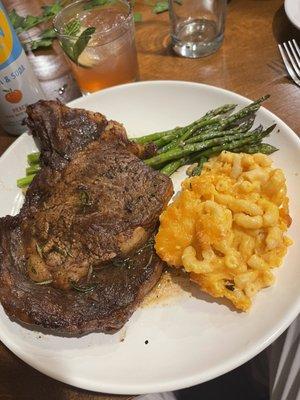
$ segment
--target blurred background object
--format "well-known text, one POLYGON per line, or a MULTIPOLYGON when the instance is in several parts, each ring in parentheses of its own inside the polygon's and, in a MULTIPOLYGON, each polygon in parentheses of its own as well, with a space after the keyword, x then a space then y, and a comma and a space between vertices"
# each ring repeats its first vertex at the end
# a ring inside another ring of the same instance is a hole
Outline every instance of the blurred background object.
MULTIPOLYGON (((52 26, 52 18, 47 19, 42 23, 37 25, 30 29, 18 34, 22 43, 25 43, 26 52, 35 74, 39 81, 47 99, 55 99, 57 98, 63 102, 67 102, 81 96, 80 91, 72 75, 70 68, 62 50, 55 39, 52 46, 46 47, 41 47, 33 51, 28 44, 40 37, 41 33, 52 26)), ((33 16, 41 15, 42 7, 53 3, 53 1, 33 0, 29 1, 13 0, 3 0, 4 5, 9 12, 15 9, 18 14, 23 17, 28 15, 33 16)))
POLYGON ((44 94, 40 85, 32 70, 31 66, 27 58, 17 35, 13 28, 7 13, 0 0, 0 119, 1 125, 6 132, 16 135, 23 133, 26 129, 23 123, 26 113, 26 109, 27 105, 44 98, 44 94))
POLYGON ((226 7, 227 3, 226 0, 169 0, 169 10, 171 29, 171 38, 174 51, 181 56, 192 58, 196 58, 206 56, 216 51, 221 45, 223 40, 225 27, 226 7))

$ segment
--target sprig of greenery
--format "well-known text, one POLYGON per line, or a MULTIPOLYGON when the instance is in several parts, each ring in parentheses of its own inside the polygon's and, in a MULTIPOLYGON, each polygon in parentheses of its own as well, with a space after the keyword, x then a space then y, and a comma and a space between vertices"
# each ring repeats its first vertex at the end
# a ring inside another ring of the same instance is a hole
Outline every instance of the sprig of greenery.
POLYGON ((28 15, 25 17, 20 16, 14 8, 9 14, 10 19, 15 30, 17 34, 27 31, 38 25, 51 19, 62 9, 62 4, 60 1, 56 1, 56 2, 50 5, 44 6, 42 8, 43 12, 40 16, 36 16, 28 15))
POLYGON ((53 41, 56 37, 56 33, 53 28, 48 28, 43 31, 38 39, 25 43, 28 49, 32 50, 32 51, 37 49, 40 48, 46 48, 51 46, 53 41))
MULTIPOLYGON (((27 15, 26 17, 23 17, 17 13, 14 8, 9 14, 10 19, 17 34, 27 31, 37 26, 54 18, 62 9, 66 0, 56 0, 53 4, 42 6, 42 14, 38 16, 27 15)), ((92 33, 90 33, 92 28, 88 28, 79 36, 77 45, 76 42, 73 47, 64 42, 63 47, 68 56, 74 61, 77 62, 79 56, 84 49, 83 44, 87 45, 92 33)), ((53 28, 49 28, 44 30, 38 38, 34 40, 26 42, 25 44, 28 50, 35 50, 41 48, 46 48, 50 47, 57 36, 53 28)), ((168 10, 168 0, 160 0, 153 4, 151 0, 144 0, 145 4, 152 8, 153 13, 158 14, 162 13, 168 10)), ((102 6, 106 4, 111 4, 115 2, 115 0, 90 0, 85 7, 85 9, 90 9, 97 6, 102 6)), ((80 22, 73 20, 72 22, 74 30, 69 32, 67 35, 74 36, 79 32, 80 28, 75 24, 80 22)), ((137 23, 143 21, 143 15, 139 12, 134 12, 133 14, 134 22, 137 23)), ((181 4, 181 0, 174 0, 179 4, 181 4)), ((134 0, 131 0, 132 7, 134 4, 134 0)))
POLYGON ((63 6, 63 3, 59 1, 56 1, 55 3, 48 5, 42 6, 43 13, 42 15, 46 17, 46 16, 53 17, 51 16, 56 16, 61 10, 63 6))
POLYGON ((163 12, 168 11, 169 7, 169 4, 167 0, 162 0, 164 1, 158 1, 152 9, 153 13, 158 14, 163 12))
POLYGON ((64 31, 64 34, 68 36, 75 36, 79 33, 81 24, 79 20, 74 19, 70 21, 66 24, 64 31))
POLYGON ((13 26, 16 31, 17 34, 23 31, 23 22, 25 18, 20 16, 16 11, 14 8, 10 13, 9 11, 9 17, 11 22, 13 26))
MULTIPOLYGON (((153 10, 153 13, 158 14, 165 12, 169 10, 169 4, 168 0, 164 0, 160 1, 156 1, 158 2, 153 6, 152 12, 153 10)), ((176 3, 180 5, 182 4, 182 0, 175 0, 176 3)))
POLYGON ((95 32, 96 28, 94 27, 90 27, 86 29, 85 29, 78 38, 74 45, 73 50, 73 57, 75 62, 77 62, 78 58, 85 48, 90 40, 93 33, 95 32))
POLYGON ((134 20, 135 23, 140 22, 142 22, 142 13, 138 12, 134 12, 133 16, 134 20))
MULTIPOLYGON (((26 15, 28 16, 23 17, 18 14, 14 8, 9 14, 10 19, 15 30, 17 34, 27 31, 43 23, 53 19, 62 8, 64 4, 60 1, 56 1, 55 3, 48 5, 42 6, 42 14, 39 16, 26 15)), ((41 34, 39 38, 25 43, 26 47, 31 50, 35 50, 39 48, 46 48, 51 46, 53 41, 56 37, 56 34, 53 28, 49 28, 44 30, 41 34)))
MULTIPOLYGON (((69 39, 71 38, 66 38, 61 41, 61 44, 65 52, 73 62, 77 63, 80 55, 83 51, 87 45, 96 29, 95 27, 89 27, 84 30, 78 37, 74 44, 73 45, 72 40, 69 39)), ((75 28, 75 25, 73 28, 73 34, 69 36, 77 35, 75 34, 78 33, 80 29, 80 25, 75 28)), ((65 32, 68 36, 70 31, 67 30, 68 31, 65 32)))

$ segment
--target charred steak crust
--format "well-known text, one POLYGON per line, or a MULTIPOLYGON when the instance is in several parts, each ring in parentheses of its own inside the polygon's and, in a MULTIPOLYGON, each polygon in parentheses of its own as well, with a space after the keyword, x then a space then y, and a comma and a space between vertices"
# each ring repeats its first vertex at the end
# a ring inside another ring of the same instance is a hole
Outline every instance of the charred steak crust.
POLYGON ((118 141, 119 143, 130 147, 131 152, 142 159, 147 158, 154 154, 156 150, 156 146, 152 143, 145 146, 130 142, 122 125, 114 121, 108 122, 103 114, 80 109, 80 113, 77 109, 67 107, 58 101, 49 101, 41 100, 36 103, 28 106, 26 110, 28 115, 26 123, 32 134, 39 141, 41 148, 41 164, 48 165, 57 170, 62 169, 72 157, 77 152, 82 149, 90 142, 97 139, 102 136, 102 139, 118 141))
POLYGON ((77 151, 85 147, 86 144, 98 138, 106 127, 108 122, 102 114, 84 110, 79 110, 67 107, 58 101, 49 101, 41 100, 28 106, 26 111, 28 115, 26 123, 31 132, 34 137, 38 138, 41 148, 41 159, 42 163, 56 169, 61 169, 72 157, 77 151))
MULTIPOLYGON (((95 331, 111 333, 121 328, 133 313, 143 298, 157 282, 162 272, 163 263, 153 251, 151 246, 146 246, 144 250, 133 257, 131 265, 104 265, 96 272, 94 280, 97 284, 96 289, 85 293, 72 290, 66 292, 49 286, 40 286, 28 279, 24 274, 26 267, 26 259, 22 245, 22 231, 17 217, 5 217, 0 225, 0 261, 1 265, 0 284, 0 296, 2 305, 9 316, 24 323, 33 325, 61 333, 76 335, 86 334, 95 331)), ((89 285, 93 285, 93 280, 89 285)))
POLYGON ((125 130, 119 123, 108 121, 100 114, 78 109, 70 109, 58 102, 41 101, 29 107, 27 122, 33 134, 40 140, 43 166, 27 192, 25 202, 18 216, 0 218, 0 300, 8 315, 17 320, 64 334, 79 335, 94 331, 112 332, 121 328, 146 294, 155 285, 161 274, 163 264, 155 253, 151 239, 157 225, 159 215, 174 192, 169 178, 145 165, 135 154, 142 156, 143 151, 128 140, 125 130))

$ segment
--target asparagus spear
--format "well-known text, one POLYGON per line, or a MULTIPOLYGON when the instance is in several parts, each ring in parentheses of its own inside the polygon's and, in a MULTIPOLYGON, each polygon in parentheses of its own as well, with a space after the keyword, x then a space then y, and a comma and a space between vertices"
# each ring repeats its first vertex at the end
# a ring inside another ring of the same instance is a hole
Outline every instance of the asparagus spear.
MULTIPOLYGON (((235 135, 229 135, 200 142, 196 143, 188 144, 181 148, 179 147, 170 150, 165 153, 159 154, 155 156, 144 161, 147 165, 152 166, 161 164, 166 162, 170 160, 181 158, 188 155, 192 153, 203 151, 211 147, 219 146, 223 144, 224 145, 230 142, 242 138, 255 137, 262 131, 262 125, 253 131, 250 131, 246 133, 235 135)), ((244 143, 247 144, 248 142, 244 143)))
MULTIPOLYGON (((237 106, 234 104, 227 104, 214 110, 208 111, 203 117, 184 127, 178 127, 165 131, 152 133, 152 134, 132 139, 133 140, 139 143, 146 143, 158 140, 166 135, 170 135, 174 134, 174 138, 176 138, 177 134, 183 134, 187 129, 192 127, 204 120, 212 119, 218 115, 225 114, 233 110, 237 106)), ((224 118, 222 122, 224 126, 228 126, 256 111, 259 107, 261 103, 267 99, 270 95, 266 95, 255 101, 230 117, 224 118)))
MULTIPOLYGON (((204 156, 209 157, 218 154, 224 150, 233 151, 234 149, 238 149, 242 147, 253 145, 261 145, 260 141, 266 136, 270 134, 273 130, 277 124, 275 124, 260 133, 256 135, 250 135, 246 137, 244 136, 240 139, 236 139, 228 143, 224 143, 207 149, 198 153, 197 157, 204 156)), ((195 162, 195 158, 191 158, 191 162, 195 162)))
POLYGON ((275 147, 269 144, 263 143, 259 143, 261 144, 255 144, 242 147, 235 149, 231 150, 234 152, 242 152, 250 154, 259 153, 267 154, 268 155, 278 151, 279 150, 275 147))
MULTIPOLYGON (((231 149, 232 152, 242 152, 250 154, 259 153, 261 153, 269 155, 278 150, 278 149, 271 145, 264 143, 260 143, 258 144, 246 145, 242 147, 234 149, 231 149)), ((208 158, 204 156, 200 156, 200 160, 199 158, 198 164, 192 171, 191 175, 193 176, 200 175, 201 171, 202 171, 203 165, 208 159, 208 158)))
POLYGON ((149 143, 150 142, 159 140, 163 136, 172 134, 184 128, 180 127, 176 127, 176 128, 165 131, 157 132, 147 135, 136 138, 131 138, 131 140, 141 144, 149 143))
POLYGON ((27 155, 27 160, 29 165, 39 164, 37 163, 39 163, 40 153, 41 152, 33 152, 35 153, 31 153, 27 155))
POLYGON ((23 178, 18 179, 17 181, 17 185, 19 188, 23 188, 28 186, 32 181, 35 175, 33 174, 31 175, 29 175, 23 178))
MULTIPOLYGON (((165 165, 160 171, 165 174, 169 176, 173 174, 179 168, 184 165, 188 164, 192 164, 198 161, 198 164, 192 172, 192 176, 200 174, 204 163, 207 161, 209 156, 217 155, 220 151, 227 150, 223 148, 224 149, 214 150, 214 153, 209 154, 208 150, 206 153, 206 157, 202 155, 202 156, 197 153, 191 157, 184 157, 174 161, 172 161, 165 165)), ((230 148, 226 149, 233 152, 238 152, 236 153, 242 152, 250 154, 258 153, 258 152, 269 155, 278 150, 277 148, 269 144, 263 143, 259 143, 257 144, 251 144, 240 147, 229 149, 230 148)))
POLYGON ((160 132, 156 132, 152 134, 132 139, 135 141, 142 144, 150 142, 159 140, 166 135, 174 134, 175 139, 178 133, 183 134, 186 130, 203 122, 203 121, 207 121, 218 115, 229 113, 231 111, 236 107, 236 104, 225 104, 225 105, 217 108, 213 110, 208 111, 204 116, 188 125, 183 127, 177 127, 173 129, 165 131, 160 132))
POLYGON ((222 106, 214 110, 207 112, 204 117, 197 122, 197 121, 193 124, 189 126, 189 128, 185 130, 181 137, 180 137, 175 141, 174 146, 175 147, 181 142, 185 142, 189 137, 193 135, 193 133, 204 127, 205 128, 212 125, 218 125, 220 120, 219 118, 212 118, 223 114, 228 114, 230 113, 235 109, 236 105, 234 104, 227 104, 224 106, 222 106))
POLYGON ((40 168, 39 164, 34 164, 36 165, 32 165, 26 168, 26 176, 30 175, 35 174, 40 170, 40 168))
POLYGON ((182 142, 191 136, 194 131, 200 128, 210 126, 218 123, 220 121, 217 119, 207 119, 209 120, 204 120, 200 122, 198 124, 186 129, 183 129, 179 134, 174 137, 172 141, 164 146, 158 150, 158 154, 164 153, 174 148, 178 147, 179 143, 182 142))
MULTIPOLYGON (((234 126, 237 122, 251 116, 250 121, 254 121, 253 115, 259 108, 261 103, 269 97, 269 95, 266 95, 257 100, 253 102, 249 105, 243 108, 234 114, 222 119, 214 118, 206 124, 205 123, 197 125, 184 132, 179 137, 177 136, 173 141, 159 149, 158 154, 164 153, 178 146, 182 141, 183 143, 188 140, 197 129, 202 128, 208 125, 214 124, 219 127, 220 131, 225 130, 229 127, 234 126)), ((245 124, 247 128, 248 123, 247 121, 243 121, 241 125, 245 124)), ((201 133, 199 133, 200 138, 201 133)), ((197 142, 193 141, 192 143, 197 142)))
POLYGON ((201 119, 186 127, 184 127, 171 134, 163 136, 162 138, 155 142, 160 149, 158 151, 159 154, 167 151, 178 146, 182 142, 183 142, 188 138, 193 135, 193 133, 199 130, 203 129, 207 129, 216 130, 221 120, 217 118, 208 119, 201 119), (160 146, 163 145, 163 147, 160 146))
POLYGON ((165 145, 172 141, 174 139, 178 137, 180 137, 181 133, 183 128, 182 129, 178 129, 178 130, 173 132, 173 133, 166 134, 160 138, 154 141, 155 145, 159 148, 160 148, 165 145))
POLYGON ((173 132, 166 134, 160 138, 154 141, 155 145, 159 148, 159 153, 164 152, 172 148, 177 147, 177 143, 178 144, 187 138, 193 135, 194 132, 202 131, 203 132, 207 130, 214 131, 218 130, 219 120, 217 119, 212 119, 210 120, 202 121, 190 127, 185 127, 177 129, 173 132))
MULTIPOLYGON (((231 130, 235 131, 242 130, 246 132, 248 130, 253 126, 255 119, 255 113, 251 113, 253 114, 250 114, 241 121, 237 121, 233 126, 226 129, 224 130, 231 130)), ((213 132, 224 132, 222 131, 221 130, 221 121, 219 121, 219 122, 212 126, 208 126, 195 131, 191 138, 187 139, 186 142, 188 142, 196 136, 198 136, 200 140, 200 135, 203 135, 208 133, 208 132, 212 133, 213 132)), ((196 141, 191 141, 194 142, 196 141)), ((182 144, 181 142, 180 145, 182 144)))
POLYGON ((186 165, 189 161, 189 157, 184 157, 177 160, 173 161, 172 161, 164 166, 160 171, 162 173, 169 176, 171 175, 178 170, 181 166, 186 165))
POLYGON ((262 102, 269 98, 270 96, 271 95, 266 95, 256 100, 249 105, 243 108, 236 113, 224 119, 221 123, 222 130, 226 128, 249 115, 256 112, 259 108, 262 102))
POLYGON ((248 124, 244 124, 242 128, 237 127, 229 130, 223 130, 225 131, 219 130, 215 130, 204 132, 196 136, 194 136, 186 140, 186 143, 196 143, 202 141, 203 141, 214 138, 221 137, 227 135, 231 135, 240 134, 248 131, 251 127, 253 123, 249 122, 248 124))
POLYGON ((193 176, 201 175, 199 174, 201 173, 204 163, 207 162, 208 158, 209 157, 201 156, 198 162, 198 164, 193 170, 191 174, 193 176))

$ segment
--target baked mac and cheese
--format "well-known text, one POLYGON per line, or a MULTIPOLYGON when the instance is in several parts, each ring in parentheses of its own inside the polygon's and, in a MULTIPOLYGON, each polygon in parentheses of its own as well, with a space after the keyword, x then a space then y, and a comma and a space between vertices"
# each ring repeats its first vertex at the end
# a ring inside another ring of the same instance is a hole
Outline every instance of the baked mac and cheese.
POLYGON ((288 247, 292 242, 285 234, 291 222, 289 214, 286 184, 282 170, 273 168, 271 158, 262 154, 237 154, 224 151, 204 164, 203 170, 200 176, 189 178, 183 182, 181 192, 175 200, 161 215, 159 232, 156 237, 156 250, 159 256, 171 266, 184 268, 189 274, 191 279, 199 285, 201 289, 215 297, 226 297, 239 309, 246 311, 251 305, 251 300, 258 291, 274 283, 273 268, 280 265, 288 247))

